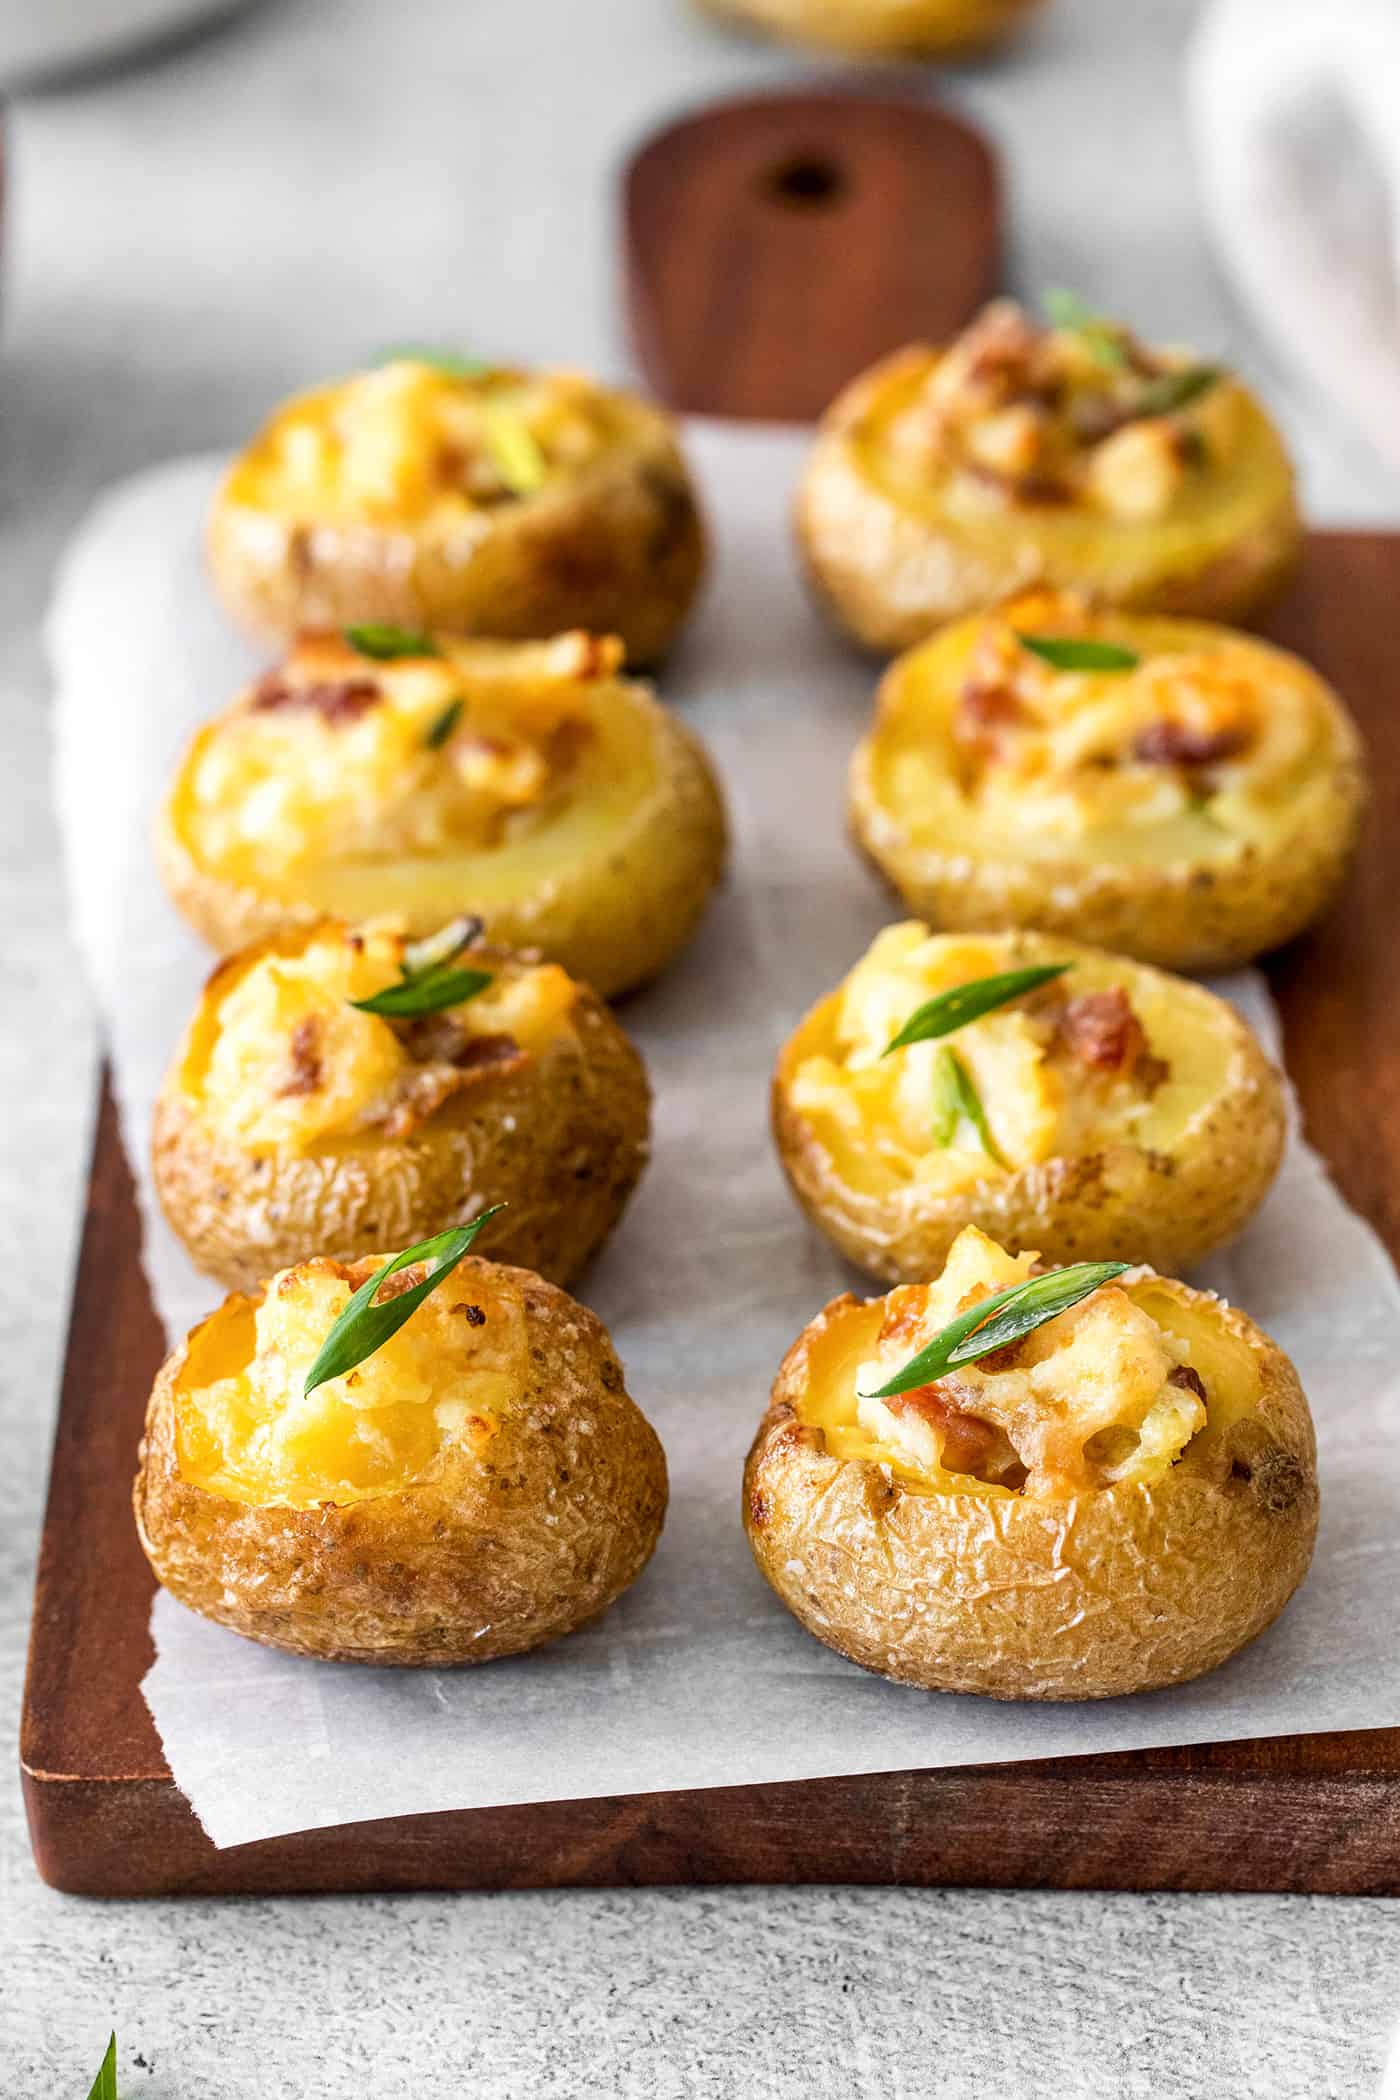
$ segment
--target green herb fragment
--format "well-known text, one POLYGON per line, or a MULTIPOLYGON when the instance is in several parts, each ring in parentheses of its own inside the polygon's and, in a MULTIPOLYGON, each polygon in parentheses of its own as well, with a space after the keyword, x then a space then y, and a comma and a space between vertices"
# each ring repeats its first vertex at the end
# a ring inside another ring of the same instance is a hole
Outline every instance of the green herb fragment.
POLYGON ((497 471, 505 484, 515 494, 521 496, 532 494, 542 486, 547 476, 547 464, 537 440, 523 419, 497 405, 484 404, 484 424, 487 447, 497 471))
POLYGON ((883 1056, 918 1042, 943 1037, 1066 973, 1070 964, 1055 964, 993 974, 964 983, 934 997, 920 1006, 886 1047, 883 1056))
POLYGON ((1088 638, 1029 634, 1022 632, 1015 637, 1025 649, 1058 670, 1115 672, 1135 669, 1141 660, 1137 653, 1119 645, 1088 638))
POLYGON ((881 1388, 858 1397, 886 1399, 930 1383, 947 1371, 975 1360, 1017 1340, 1075 1306, 1132 1266, 1123 1262, 1072 1264, 997 1292, 954 1319, 881 1388))
POLYGON ((358 1010, 387 1018, 421 1017, 465 1003, 490 985, 493 976, 480 970, 435 972, 415 978, 407 978, 366 999, 348 1002, 358 1010))
POLYGON ((1060 288, 1049 288, 1041 295, 1045 312, 1054 327, 1078 335, 1096 361, 1109 367, 1122 368, 1129 362, 1124 332, 1121 326, 1093 309, 1074 292, 1060 288))
POLYGON ((88 2100, 118 2100, 115 2031, 111 2035, 98 2072, 90 2090, 88 2100))
POLYGON ((438 657, 441 653, 435 641, 429 635, 388 624, 370 623, 350 627, 344 630, 345 639, 358 653, 377 662, 424 657, 438 657))
POLYGON ((410 343, 389 346, 377 353, 374 361, 376 365, 405 361, 423 364, 447 376, 463 378, 484 377, 495 368, 485 361, 431 345, 410 343))
POLYGON ((482 919, 474 914, 460 914, 432 934, 405 944, 401 968, 405 978, 420 977, 453 962, 482 935, 484 928, 482 919))
POLYGON ((424 738, 425 747, 431 750, 440 749, 452 735, 462 715, 464 703, 460 696, 449 702, 431 724, 424 738))
POLYGON ((465 1226, 438 1234, 398 1254, 357 1290, 333 1325, 307 1375, 303 1389, 304 1397, 332 1378, 342 1376, 375 1353, 405 1324, 415 1310, 462 1260, 489 1219, 506 1206, 497 1203, 465 1226), (421 1281, 381 1305, 374 1302, 382 1285, 398 1271, 419 1263, 427 1263, 428 1273, 421 1281))
POLYGON ((935 1060, 933 1079, 933 1110, 935 1142, 944 1149, 954 1143, 959 1129, 964 1122, 971 1126, 983 1151, 999 1166, 1006 1163, 992 1135, 981 1098, 963 1061, 951 1047, 944 1046, 935 1060))
POLYGON ((1139 398, 1133 413, 1135 419, 1168 415, 1190 404, 1218 383, 1223 376, 1220 368, 1209 366, 1195 366, 1168 373, 1149 383, 1139 398))

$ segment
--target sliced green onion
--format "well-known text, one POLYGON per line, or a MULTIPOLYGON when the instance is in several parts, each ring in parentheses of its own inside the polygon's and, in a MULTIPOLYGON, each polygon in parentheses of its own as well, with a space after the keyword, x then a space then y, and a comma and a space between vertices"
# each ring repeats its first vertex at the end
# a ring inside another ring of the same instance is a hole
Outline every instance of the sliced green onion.
POLYGON ((378 352, 373 360, 376 365, 405 361, 421 363, 447 376, 462 378, 484 377, 494 369, 489 363, 466 355, 430 345, 409 343, 400 345, 391 345, 378 352))
POLYGON ((1073 291, 1060 288, 1049 288, 1042 295, 1043 308, 1054 327, 1079 335, 1096 362, 1120 369, 1129 361, 1122 327, 1093 309, 1073 291))
POLYGON ((542 486, 547 477, 548 468, 543 452, 529 427, 521 417, 495 404, 485 403, 483 409, 486 443, 497 472, 511 492, 520 496, 532 494, 542 486))
POLYGON ((1056 669, 1071 671, 1120 672, 1136 668, 1142 660, 1137 653, 1119 645, 1089 638, 1020 633, 1016 637, 1021 646, 1056 669))
POLYGON ((420 977, 453 962, 480 937, 484 930, 483 920, 475 914, 460 914, 432 934, 405 944, 401 967, 404 978, 420 977))
POLYGON ((333 1325, 307 1375, 302 1393, 307 1396, 328 1380, 342 1376, 379 1350, 407 1321, 415 1310, 463 1259, 484 1226, 505 1205, 497 1204, 482 1212, 466 1226, 442 1232, 396 1255, 355 1292, 333 1325), (381 1305, 374 1302, 381 1287, 396 1272, 418 1263, 426 1263, 429 1271, 423 1280, 381 1305))
POLYGON ((943 1037, 1064 974, 1072 965, 1062 963, 993 974, 970 980, 932 998, 919 1007, 886 1047, 883 1056, 918 1042, 943 1037))
POLYGON ((88 2100, 118 2100, 115 2031, 111 2035, 96 2077, 89 2093, 88 2100))
POLYGON ((1134 420, 1170 414, 1190 404, 1218 383, 1223 375, 1219 368, 1210 366, 1195 366, 1168 373, 1149 383, 1139 398, 1133 413, 1134 420))
POLYGON ((424 739, 425 747, 431 750, 438 750, 451 737, 462 715, 464 702, 460 696, 450 701, 429 726, 424 739))
POLYGON ((425 657, 438 657, 441 653, 434 639, 426 634, 383 623, 367 623, 344 629, 345 640, 361 655, 376 661, 387 661, 425 657))
POLYGON ((945 1045, 936 1057, 934 1079, 934 1113, 937 1142, 945 1148, 953 1143, 960 1125, 965 1121, 972 1127, 984 1152, 998 1165, 1005 1166, 1006 1162, 992 1135, 983 1103, 974 1082, 963 1061, 951 1047, 945 1045))
POLYGON ((858 1397, 886 1399, 933 1382, 946 1371, 971 1362, 1017 1340, 1083 1301, 1092 1293, 1128 1270, 1128 1262, 1075 1263, 993 1294, 954 1319, 881 1388, 858 1397))
POLYGON ((493 981, 491 974, 478 970, 451 971, 443 970, 406 978, 368 998, 348 1002, 358 1010, 386 1018, 420 1017, 460 1005, 475 997, 493 981))

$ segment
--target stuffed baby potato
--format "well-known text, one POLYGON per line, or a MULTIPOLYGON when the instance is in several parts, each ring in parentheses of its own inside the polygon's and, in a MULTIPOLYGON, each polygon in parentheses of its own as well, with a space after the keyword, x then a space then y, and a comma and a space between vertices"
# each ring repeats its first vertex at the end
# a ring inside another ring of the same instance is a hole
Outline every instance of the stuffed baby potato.
POLYGON ((1035 1247, 1048 1262, 1144 1258, 1166 1272, 1190 1267, 1241 1229, 1269 1190, 1280 1160, 1286 1125, 1282 1083, 1252 1034, 1232 1008, 1201 986, 1065 940, 1032 934, 938 935, 911 921, 886 929, 837 990, 814 1007, 780 1054, 773 1086, 773 1126, 781 1162, 802 1208, 850 1260, 889 1281, 917 1282, 939 1274, 961 1229, 973 1223, 1012 1249, 1035 1247))
POLYGON ((1103 1270, 1051 1272, 1030 1289, 1057 1294, 1064 1311, 1033 1314, 1021 1289, 1034 1272, 1030 1253, 1013 1258, 972 1226, 956 1240, 940 1278, 869 1302, 839 1297, 810 1324, 788 1353, 745 1468, 744 1519, 754 1556, 768 1581, 805 1628, 849 1659, 909 1685, 1009 1699, 1087 1699, 1145 1691, 1191 1679, 1221 1664, 1276 1618, 1304 1576, 1312 1554, 1318 1511, 1313 1423, 1293 1366, 1258 1326, 1217 1298, 1138 1267, 1083 1295, 1103 1270), (1012 1291, 1039 1324, 1026 1333, 990 1320, 987 1298, 1012 1291), (976 1353, 999 1331, 1013 1338, 988 1354, 947 1358, 950 1332, 976 1353))
POLYGON ((580 375, 481 368, 427 354, 410 355, 287 402, 235 462, 218 491, 209 525, 209 556, 215 585, 235 618, 269 640, 289 640, 304 629, 377 621, 505 638, 546 638, 574 626, 621 635, 632 662, 653 662, 664 652, 692 604, 704 565, 704 534, 691 481, 668 417, 637 397, 605 388, 580 375))
POLYGON ((1213 625, 1092 610, 1076 596, 1043 592, 956 624, 892 664, 881 687, 875 723, 857 750, 850 775, 854 834, 912 911, 934 925, 974 929, 1030 926, 1065 934, 1172 968, 1217 969, 1240 963, 1293 937, 1331 902, 1352 853, 1364 800, 1362 748, 1355 727, 1330 687, 1293 655, 1213 625))
POLYGON ((770 33, 859 53, 950 56, 996 44, 1016 30, 1041 0, 699 0, 702 7, 719 16, 770 33))
POLYGON ((266 1275, 318 1253, 343 1260, 382 1246, 406 1246, 464 1222, 488 1204, 508 1206, 486 1231, 489 1252, 567 1285, 609 1236, 646 1162, 650 1095, 640 1055, 596 994, 557 966, 480 944, 469 921, 416 950, 390 921, 353 929, 328 921, 256 944, 218 966, 202 996, 157 1099, 153 1146, 156 1189, 167 1217, 198 1265, 228 1287, 251 1289, 266 1275))
POLYGON ((703 746, 642 686, 619 676, 620 643, 576 633, 538 644, 475 642, 374 628, 302 638, 283 662, 194 737, 166 802, 157 837, 161 872, 172 898, 199 933, 221 951, 331 915, 352 922, 393 913, 413 938, 433 933, 465 909, 480 914, 489 937, 508 947, 536 947, 609 997, 654 976, 691 935, 723 867, 726 829, 720 791, 703 746))
MULTIPOLYGON (((166 1360, 151 1395, 134 1497, 140 1540, 160 1582, 183 1604, 259 1642, 318 1659, 429 1666, 485 1662, 569 1633, 606 1608, 638 1575, 653 1551, 664 1518, 668 1481, 660 1443, 628 1395, 606 1331, 592 1314, 532 1273, 471 1258, 454 1267, 375 1353, 305 1392, 315 1360, 354 1293, 377 1274, 379 1258, 346 1265, 319 1258, 284 1271, 252 1295, 233 1295, 166 1360)), ((389 1276, 380 1298, 427 1280, 422 1264, 389 1276)))
POLYGON ((944 624, 1028 587, 1079 588, 1112 605, 1234 621, 1272 597, 1297 558, 1301 536, 1290 461, 1270 417, 1237 378, 1180 352, 1149 349, 1118 326, 1087 315, 1076 325, 1039 330, 1010 302, 997 302, 946 349, 913 346, 882 362, 845 389, 825 418, 798 497, 797 532, 810 577, 839 624, 862 644, 888 654, 911 646, 944 624))

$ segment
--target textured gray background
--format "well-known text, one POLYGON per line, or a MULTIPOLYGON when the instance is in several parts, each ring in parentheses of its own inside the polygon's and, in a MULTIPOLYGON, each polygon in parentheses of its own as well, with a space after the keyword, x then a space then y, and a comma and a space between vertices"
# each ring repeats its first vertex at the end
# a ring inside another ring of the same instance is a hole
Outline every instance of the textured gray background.
MULTIPOLYGON (((8 963, 0 1062, 0 1324, 5 1462, 0 1468, 0 1698, 14 1716, 77 1211, 93 1057, 89 1009, 65 942, 63 891, 47 797, 46 697, 38 626, 53 558, 96 489, 176 451, 236 440, 279 391, 355 360, 370 345, 420 334, 510 354, 626 367, 616 322, 610 179, 626 144, 662 113, 709 92, 790 77, 798 62, 722 36, 667 0, 266 0, 224 30, 150 63, 27 100, 14 114, 0 433, 0 908, 8 963)), ((55 1896, 33 1876, 17 1789, 7 1777, 0 1801, 0 2091, 16 2100, 82 2100, 112 2021, 121 2035, 125 2089, 158 2100, 463 2092, 481 2096, 995 2096, 1270 2096, 1290 2100, 1377 2092, 1399 2009, 1394 1905, 1362 1902, 851 1891, 704 1891, 101 1907, 55 1896)), ((990 124, 1009 154, 1015 277, 1097 291, 1152 326, 1260 363, 1200 244, 1174 85, 1190 0, 1060 0, 1050 20, 1008 64, 961 75, 952 90, 990 124)), ((1307 451, 1328 502, 1375 507, 1368 464, 1306 410, 1307 451)))

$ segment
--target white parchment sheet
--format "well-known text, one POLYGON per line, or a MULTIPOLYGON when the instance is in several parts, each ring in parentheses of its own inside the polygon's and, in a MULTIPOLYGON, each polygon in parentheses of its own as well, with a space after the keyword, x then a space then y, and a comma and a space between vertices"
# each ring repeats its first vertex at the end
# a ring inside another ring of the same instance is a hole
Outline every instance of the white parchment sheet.
MULTIPOLYGON (((657 1557, 633 1590, 596 1626, 529 1657, 456 1672, 402 1672, 310 1663, 264 1651, 158 1597, 152 1620, 158 1658, 144 1684, 174 1775, 220 1847, 327 1824, 465 1807, 1103 1751, 1400 1722, 1400 1287, 1379 1242, 1336 1196, 1317 1160, 1295 1140, 1275 1192, 1243 1241, 1203 1276, 1272 1330, 1297 1362, 1319 1423, 1323 1527, 1313 1574, 1281 1622, 1228 1667, 1186 1688, 1092 1706, 1010 1706, 898 1688, 839 1660, 798 1628, 753 1569, 739 1519, 740 1468, 779 1359, 807 1318, 854 1278, 801 1219, 785 1191, 766 1132, 767 1078, 778 1044, 806 1006, 835 982, 894 910, 845 840, 842 777, 874 685, 872 669, 834 644, 805 602, 790 555, 785 513, 803 441, 798 435, 697 424, 690 441, 718 538, 708 601, 662 688, 706 738, 724 776, 737 837, 733 872, 693 948, 623 1015, 645 1052, 657 1094, 654 1162, 615 1239, 579 1291, 612 1328, 632 1393, 661 1433, 671 1469, 672 1505, 657 1557)), ((156 885, 149 846, 152 809, 184 740, 258 662, 212 607, 201 575, 199 532, 218 462, 180 461, 123 486, 97 507, 62 567, 50 628, 58 686, 58 787, 77 921, 104 1008, 129 1149, 141 1182, 147 1267, 168 1329, 179 1333, 216 1301, 152 1210, 146 1166, 149 1115, 163 1065, 209 964, 156 885)), ((1230 987, 1270 1035, 1274 1019, 1258 978, 1230 987)))

